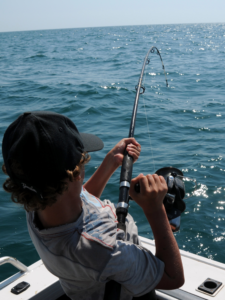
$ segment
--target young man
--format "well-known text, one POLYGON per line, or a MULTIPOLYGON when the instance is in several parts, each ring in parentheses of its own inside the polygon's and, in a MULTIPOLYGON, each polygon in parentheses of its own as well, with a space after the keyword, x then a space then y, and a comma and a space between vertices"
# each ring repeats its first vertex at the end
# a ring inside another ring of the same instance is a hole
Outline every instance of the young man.
POLYGON ((121 299, 128 299, 146 294, 154 288, 171 289, 180 287, 184 281, 183 269, 178 247, 169 225, 163 204, 163 200, 167 191, 167 186, 164 178, 155 174, 145 176, 141 174, 132 180, 130 190, 130 195, 142 208, 153 231, 156 244, 156 252, 155 256, 141 246, 138 238, 137 229, 131 216, 127 215, 127 234, 117 228, 117 223, 114 205, 108 200, 101 201, 99 198, 107 182, 115 170, 122 164, 125 148, 135 161, 139 158, 141 147, 134 138, 123 139, 107 154, 102 163, 90 179, 83 185, 85 170, 85 165, 90 159, 88 152, 100 150, 104 147, 102 141, 94 135, 79 133, 73 122, 65 116, 49 112, 27 112, 22 115, 7 128, 3 140, 2 149, 4 161, 3 170, 9 177, 4 184, 4 189, 12 194, 12 200, 23 205, 27 212, 27 222, 30 235, 36 249, 48 270, 58 277, 65 292, 71 299, 103 299, 106 281, 114 280, 122 284, 121 299), (140 193, 135 193, 134 186, 138 181, 140 185, 140 193))

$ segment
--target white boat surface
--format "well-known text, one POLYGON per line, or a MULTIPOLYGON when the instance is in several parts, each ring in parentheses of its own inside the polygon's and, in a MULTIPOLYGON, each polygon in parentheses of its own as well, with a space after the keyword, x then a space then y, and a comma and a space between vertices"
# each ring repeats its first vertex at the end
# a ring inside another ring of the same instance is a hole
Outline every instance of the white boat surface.
MULTIPOLYGON (((185 284, 180 289, 172 290, 156 290, 157 299, 162 300, 213 300, 225 300, 225 290, 224 286, 225 282, 225 264, 199 256, 182 250, 180 250, 185 274, 185 284), (198 289, 199 286, 206 288, 207 292, 203 292, 198 289), (208 294, 217 289, 213 294, 208 294), (219 282, 222 284, 219 286, 219 282)), ((50 300, 63 299, 64 293, 59 283, 59 279, 50 273, 45 267, 41 259, 33 264, 26 268, 23 264, 19 265, 18 261, 14 262, 21 271, 8 278, 0 283, 0 300, 26 300, 30 299, 35 300, 50 300), (12 294, 11 289, 21 282, 28 282, 31 286, 18 295, 12 294)), ((140 237, 143 246, 148 249, 153 253, 155 253, 155 246, 154 241, 143 237, 140 237)), ((6 257, 4 258, 0 258, 0 265, 12 260, 6 257)))

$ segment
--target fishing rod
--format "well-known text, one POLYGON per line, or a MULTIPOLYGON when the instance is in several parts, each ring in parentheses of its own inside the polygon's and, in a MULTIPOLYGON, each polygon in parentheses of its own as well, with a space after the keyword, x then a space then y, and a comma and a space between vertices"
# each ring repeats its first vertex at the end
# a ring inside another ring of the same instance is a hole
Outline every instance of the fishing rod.
MULTIPOLYGON (((121 169, 120 182, 120 186, 119 199, 116 210, 117 218, 118 222, 117 224, 117 228, 123 230, 126 234, 126 226, 125 222, 128 211, 129 201, 129 191, 131 178, 132 176, 133 160, 132 155, 131 157, 125 149, 125 151, 121 169)), ((134 137, 135 124, 136 120, 137 109, 138 109, 139 96, 145 92, 145 88, 142 84, 143 77, 146 65, 150 64, 149 54, 156 52, 160 57, 166 80, 166 85, 168 88, 168 84, 166 76, 165 69, 161 55, 158 49, 154 46, 150 48, 145 57, 138 83, 139 84, 135 87, 136 91, 136 95, 132 115, 130 126, 129 135, 128 137, 134 137)), ((119 300, 120 298, 121 285, 115 281, 110 281, 106 283, 104 298, 104 300, 119 300)), ((138 185, 137 190, 138 192, 138 185)))
MULTIPOLYGON (((168 191, 163 201, 172 232, 178 231, 180 227, 180 217, 182 212, 186 209, 186 205, 183 200, 185 196, 185 187, 182 179, 186 178, 190 181, 194 181, 195 185, 193 195, 197 188, 196 180, 183 175, 182 171, 173 167, 165 167, 154 172, 159 176, 163 176, 166 181, 168 187, 168 191)), ((129 200, 132 200, 129 195, 129 191, 132 174, 133 163, 133 159, 125 149, 125 151, 121 169, 119 199, 116 210, 117 218, 118 222, 116 227, 126 232, 126 224, 125 224, 127 213, 128 215, 129 200)), ((136 87, 136 94, 130 126, 129 135, 128 137, 134 137, 135 124, 138 105, 139 100, 139 96, 145 92, 145 88, 142 84, 143 76, 146 65, 150 64, 149 54, 156 52, 160 58, 166 81, 166 85, 168 88, 168 84, 165 69, 161 55, 158 49, 154 46, 150 48, 145 57, 138 83, 136 87)), ((110 281, 106 283, 104 300, 119 300, 120 298, 121 285, 115 281, 110 281)), ((156 299, 154 290, 147 295, 148 299, 156 299)), ((136 184, 135 189, 136 193, 140 192, 140 185, 136 184)))
MULTIPOLYGON (((192 194, 193 195, 197 188, 196 180, 185 176, 184 175, 181 170, 173 167, 165 167, 160 169, 155 172, 158 176, 163 176, 167 184, 168 191, 163 201, 167 215, 172 231, 176 232, 180 229, 181 215, 186 209, 186 205, 183 200, 185 196, 185 186, 183 180, 185 178, 190 181, 193 181, 195 185, 194 190, 192 194)), ((125 150, 124 158, 122 163, 120 179, 120 186, 119 199, 116 210, 117 217, 118 223, 117 228, 121 229, 126 233, 126 226, 125 222, 126 218, 128 212, 129 200, 132 200, 129 194, 130 183, 132 175, 133 162, 133 158, 125 150)), ((162 64, 162 68, 164 72, 166 83, 167 88, 168 84, 165 69, 161 55, 158 49, 154 46, 149 49, 149 50, 145 57, 138 83, 136 87, 136 95, 133 110, 130 126, 129 135, 128 137, 134 137, 134 133, 136 117, 139 99, 139 96, 145 92, 145 88, 142 84, 143 75, 145 70, 146 65, 150 64, 149 54, 156 52, 159 56, 162 64)), ((135 185, 135 191, 139 193, 140 191, 140 187, 139 183, 135 185)))
MULTIPOLYGON (((118 222, 117 227, 125 232, 126 232, 126 227, 125 222, 128 211, 129 201, 129 191, 131 178, 132 176, 133 160, 132 156, 129 155, 127 151, 125 151, 124 158, 122 163, 120 179, 120 185, 119 200, 117 206, 116 211, 118 222)), ((127 137, 134 137, 135 124, 136 120, 137 109, 138 109, 139 96, 145 92, 145 88, 142 84, 142 81, 146 65, 150 64, 149 54, 156 52, 159 56, 162 64, 162 68, 164 71, 166 81, 166 85, 168 88, 168 83, 162 58, 160 53, 158 49, 154 46, 150 48, 145 57, 138 83, 139 84, 135 87, 136 91, 136 94, 131 121, 130 125, 129 136, 127 137)))

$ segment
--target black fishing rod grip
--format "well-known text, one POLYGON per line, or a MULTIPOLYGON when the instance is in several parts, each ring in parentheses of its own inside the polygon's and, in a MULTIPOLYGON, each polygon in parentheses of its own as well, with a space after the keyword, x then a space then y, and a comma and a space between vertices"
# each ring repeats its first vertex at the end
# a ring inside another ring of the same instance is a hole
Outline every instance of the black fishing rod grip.
MULTIPOLYGON (((122 163, 120 179, 120 183, 126 181, 130 183, 132 175, 133 161, 133 157, 129 155, 127 151, 126 151, 124 155, 124 158, 122 163)), ((120 199, 119 200, 120 202, 120 199)))
POLYGON ((120 181, 119 201, 117 207, 116 211, 118 223, 117 227, 125 232, 126 232, 126 228, 125 224, 126 218, 128 212, 129 194, 130 183, 132 175, 133 162, 133 158, 129 155, 127 151, 125 151, 124 158, 122 163, 120 181))

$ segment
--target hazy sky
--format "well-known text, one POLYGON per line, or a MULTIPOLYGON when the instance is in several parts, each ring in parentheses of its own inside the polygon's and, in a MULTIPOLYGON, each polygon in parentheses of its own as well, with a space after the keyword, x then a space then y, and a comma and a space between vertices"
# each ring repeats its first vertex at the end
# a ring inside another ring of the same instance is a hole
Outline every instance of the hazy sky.
POLYGON ((164 24, 187 23, 225 23, 225 0, 128 0, 58 0, 0 0, 0 32, 7 31, 16 31, 45 29, 68 28, 106 26, 131 25, 164 24))

